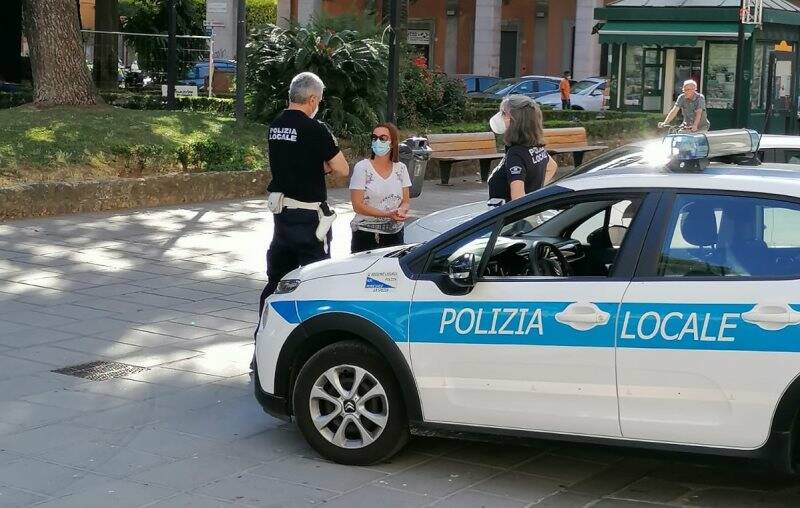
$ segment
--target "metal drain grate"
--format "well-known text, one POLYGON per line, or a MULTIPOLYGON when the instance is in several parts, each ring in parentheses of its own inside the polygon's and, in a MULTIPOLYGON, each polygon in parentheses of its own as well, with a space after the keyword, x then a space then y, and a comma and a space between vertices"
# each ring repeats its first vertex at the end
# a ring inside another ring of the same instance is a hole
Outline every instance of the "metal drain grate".
POLYGON ((110 361, 94 361, 92 362, 70 366, 51 371, 51 372, 82 378, 97 381, 119 378, 132 374, 148 370, 148 368, 110 361))

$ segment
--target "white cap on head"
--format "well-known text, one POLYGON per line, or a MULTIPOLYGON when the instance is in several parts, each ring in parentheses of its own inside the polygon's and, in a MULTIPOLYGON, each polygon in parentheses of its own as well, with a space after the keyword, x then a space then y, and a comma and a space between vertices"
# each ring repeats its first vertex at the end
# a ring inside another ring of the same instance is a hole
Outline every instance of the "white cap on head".
POLYGON ((683 84, 683 88, 688 87, 686 86, 691 86, 695 89, 699 88, 698 87, 696 81, 695 81, 692 79, 687 79, 689 80, 685 80, 683 84))

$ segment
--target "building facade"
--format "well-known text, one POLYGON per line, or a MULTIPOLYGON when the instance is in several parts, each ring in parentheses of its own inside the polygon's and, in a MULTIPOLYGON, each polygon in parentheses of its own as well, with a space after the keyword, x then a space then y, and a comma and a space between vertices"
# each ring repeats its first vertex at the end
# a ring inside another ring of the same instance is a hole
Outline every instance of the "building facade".
POLYGON ((595 14, 600 41, 606 48, 611 86, 610 107, 617 109, 666 113, 673 106, 685 80, 694 79, 705 96, 712 129, 748 126, 761 132, 782 133, 797 133, 800 128, 797 121, 800 56, 800 6, 784 0, 764 0, 762 24, 746 26, 744 43, 740 46, 743 56, 741 68, 737 67, 739 28, 739 0, 717 0, 712 8, 707 0, 682 0, 680 4, 653 0, 621 0, 597 9, 595 14), (765 120, 769 108, 769 121, 765 120))
MULTIPOLYGON (((604 6, 611 0, 409 0, 409 13, 407 42, 419 55, 424 56, 430 68, 451 74, 476 74, 507 77, 535 74, 558 75, 570 68, 576 78, 599 75, 603 60, 598 36, 593 33, 595 8, 604 6)), ((337 15, 346 13, 359 14, 371 9, 377 12, 379 20, 382 2, 366 0, 278 0, 279 23, 286 23, 290 20, 305 23, 318 13, 337 15)))

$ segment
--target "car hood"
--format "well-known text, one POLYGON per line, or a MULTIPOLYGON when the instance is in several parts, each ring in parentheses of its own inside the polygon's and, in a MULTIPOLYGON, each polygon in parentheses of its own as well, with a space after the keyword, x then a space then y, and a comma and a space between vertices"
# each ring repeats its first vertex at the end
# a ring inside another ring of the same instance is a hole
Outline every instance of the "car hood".
POLYGON ((416 223, 418 226, 438 234, 449 230, 468 221, 477 216, 492 209, 487 205, 485 201, 480 201, 449 208, 435 212, 419 219, 416 223))
POLYGON ((285 276, 284 279, 297 279, 303 281, 313 280, 332 276, 354 274, 365 271, 389 253, 406 248, 406 246, 400 246, 374 250, 368 252, 353 254, 341 258, 325 260, 310 264, 294 270, 285 276))

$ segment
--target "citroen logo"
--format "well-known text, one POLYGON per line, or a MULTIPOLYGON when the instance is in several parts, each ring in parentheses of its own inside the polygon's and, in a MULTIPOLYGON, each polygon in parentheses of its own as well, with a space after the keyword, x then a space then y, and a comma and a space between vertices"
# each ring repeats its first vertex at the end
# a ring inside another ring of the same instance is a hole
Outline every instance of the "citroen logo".
POLYGON ((346 401, 344 404, 344 412, 347 413, 354 413, 356 410, 356 406, 354 402, 352 401, 346 401))

